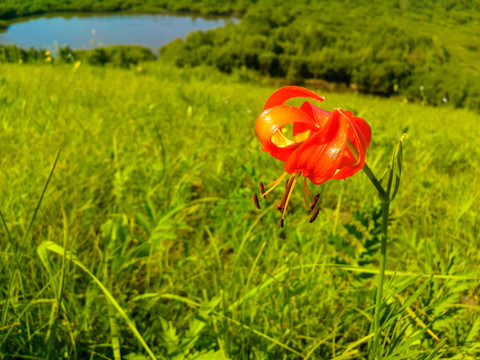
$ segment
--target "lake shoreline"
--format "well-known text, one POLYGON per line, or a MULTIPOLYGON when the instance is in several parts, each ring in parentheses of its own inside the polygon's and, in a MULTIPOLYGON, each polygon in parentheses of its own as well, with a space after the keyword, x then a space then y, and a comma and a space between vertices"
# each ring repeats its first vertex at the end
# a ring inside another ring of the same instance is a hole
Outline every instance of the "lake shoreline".
POLYGON ((184 9, 176 11, 157 9, 159 10, 123 9, 113 9, 99 10, 73 9, 56 9, 52 11, 40 10, 35 12, 18 15, 8 16, 0 16, 0 32, 12 24, 25 21, 27 19, 42 17, 64 16, 66 14, 74 14, 73 16, 77 16, 112 15, 158 15, 181 16, 187 16, 192 18, 215 19, 230 17, 239 19, 242 17, 243 13, 236 11, 212 11, 205 13, 189 9, 184 9))
POLYGON ((242 14, 238 12, 234 11, 216 14, 212 13, 204 14, 199 12, 183 11, 163 11, 159 10, 153 11, 127 10, 108 10, 104 11, 92 10, 57 10, 53 11, 41 11, 27 15, 24 15, 7 18, 0 17, 0 33, 6 31, 8 27, 16 23, 38 18, 43 17, 49 18, 58 16, 67 17, 66 14, 73 14, 70 16, 87 17, 98 15, 104 16, 113 15, 111 16, 120 15, 160 15, 189 17, 193 19, 200 18, 208 20, 214 20, 229 17, 237 19, 241 19, 242 14))
POLYGON ((67 46, 72 49, 83 50, 114 45, 139 45, 150 49, 155 53, 162 47, 177 38, 183 38, 193 31, 205 31, 232 23, 238 23, 238 19, 231 17, 212 16, 208 18, 202 16, 187 14, 178 15, 151 12, 147 13, 123 11, 116 12, 54 12, 44 15, 38 15, 18 18, 6 23, 6 27, 0 31, 0 45, 15 45, 24 49, 30 48, 54 50, 59 47, 67 46))

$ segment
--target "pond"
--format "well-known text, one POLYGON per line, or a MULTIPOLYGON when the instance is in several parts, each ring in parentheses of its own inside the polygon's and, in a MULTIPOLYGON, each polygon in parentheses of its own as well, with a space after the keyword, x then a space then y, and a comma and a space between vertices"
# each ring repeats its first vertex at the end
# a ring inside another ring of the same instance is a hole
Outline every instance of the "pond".
POLYGON ((207 19, 199 17, 162 15, 158 14, 139 15, 125 14, 91 14, 87 15, 75 13, 76 14, 62 14, 22 19, 9 25, 6 31, 0 33, 0 45, 14 44, 26 49, 32 47, 37 49, 41 48, 53 51, 59 47, 66 45, 73 49, 88 49, 105 46, 126 44, 131 45, 141 45, 149 48, 156 52, 160 47, 177 38, 183 38, 190 32, 198 30, 206 30, 222 26, 229 22, 237 23, 239 19, 229 18, 219 18, 207 19))

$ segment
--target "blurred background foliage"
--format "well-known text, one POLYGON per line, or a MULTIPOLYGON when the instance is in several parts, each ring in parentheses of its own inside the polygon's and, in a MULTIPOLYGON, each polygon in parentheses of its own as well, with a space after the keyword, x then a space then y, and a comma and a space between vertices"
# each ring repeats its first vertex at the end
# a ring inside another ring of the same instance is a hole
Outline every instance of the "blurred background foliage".
POLYGON ((189 35, 185 41, 177 40, 162 49, 160 54, 180 66, 196 66, 203 63, 212 64, 225 73, 242 66, 272 77, 285 77, 289 83, 303 83, 307 80, 322 79, 330 82, 341 83, 364 92, 383 95, 400 94, 412 99, 419 99, 435 105, 447 101, 459 107, 465 106, 480 110, 480 15, 477 2, 385 2, 375 1, 359 2, 347 1, 323 2, 299 1, 294 5, 281 2, 260 2, 255 6, 248 9, 240 24, 189 35))
MULTIPOLYGON (((290 83, 299 84, 320 81, 338 83, 363 92, 388 96, 397 94, 436 105, 447 102, 458 106, 480 110, 480 1, 474 1, 346 1, 302 0, 291 4, 283 1, 251 0, 218 2, 213 0, 193 1, 94 1, 90 0, 66 1, 25 1, 21 3, 6 0, 0 6, 0 19, 57 11, 149 11, 215 15, 233 15, 242 17, 240 23, 208 31, 191 33, 185 40, 179 39, 162 48, 159 55, 181 67, 208 64, 228 73, 243 67, 254 70, 265 76, 285 79, 290 83)), ((97 64, 112 63, 123 66, 149 59, 150 55, 135 48, 131 57, 117 48, 106 50, 93 50, 94 54, 79 53, 78 58, 97 64)), ((23 61, 38 58, 31 53, 11 54, 15 51, 11 48, 0 51, 0 61, 16 61, 21 57, 23 61)))

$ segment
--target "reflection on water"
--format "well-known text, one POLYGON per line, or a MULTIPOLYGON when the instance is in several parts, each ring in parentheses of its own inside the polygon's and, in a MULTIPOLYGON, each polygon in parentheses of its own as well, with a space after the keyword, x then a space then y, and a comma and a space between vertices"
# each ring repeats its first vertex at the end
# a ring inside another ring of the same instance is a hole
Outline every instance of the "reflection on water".
POLYGON ((66 45, 74 49, 89 49, 102 46, 123 44, 140 45, 156 50, 176 38, 183 38, 190 32, 197 30, 206 30, 222 26, 230 21, 239 22, 235 19, 207 19, 196 17, 161 15, 126 15, 122 14, 78 16, 78 14, 70 15, 63 14, 45 17, 28 18, 10 25, 5 32, 0 33, 0 44, 14 44, 23 48, 43 48, 51 50, 66 45))

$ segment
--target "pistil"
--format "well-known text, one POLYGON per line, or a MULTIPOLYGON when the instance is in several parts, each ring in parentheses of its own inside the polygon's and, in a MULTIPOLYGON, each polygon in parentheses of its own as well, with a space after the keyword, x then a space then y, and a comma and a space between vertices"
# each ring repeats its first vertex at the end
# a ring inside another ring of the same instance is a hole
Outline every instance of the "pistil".
POLYGON ((284 206, 283 213, 281 220, 281 225, 283 228, 284 219, 286 211, 289 201, 290 197, 292 193, 298 177, 299 175, 300 174, 296 174, 293 178, 294 179, 290 179, 290 181, 287 198, 284 206))
POLYGON ((285 190, 283 195, 280 201, 276 204, 276 208, 280 211, 283 212, 285 208, 285 204, 287 200, 291 187, 293 179, 293 177, 292 177, 287 180, 285 190))

